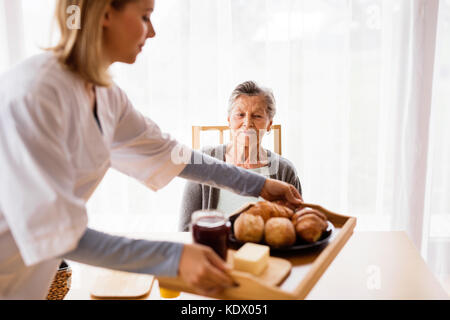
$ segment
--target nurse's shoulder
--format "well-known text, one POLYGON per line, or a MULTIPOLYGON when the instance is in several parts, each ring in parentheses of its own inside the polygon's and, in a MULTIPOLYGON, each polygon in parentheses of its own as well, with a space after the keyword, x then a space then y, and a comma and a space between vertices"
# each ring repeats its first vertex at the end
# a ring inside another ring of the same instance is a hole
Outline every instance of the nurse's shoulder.
POLYGON ((50 52, 45 52, 31 57, 16 65, 0 76, 0 114, 4 115, 10 111, 22 111, 26 109, 31 112, 36 113, 40 112, 39 108, 45 106, 46 110, 59 114, 66 104, 62 102, 74 95, 73 91, 75 76, 61 65, 55 56, 50 52))

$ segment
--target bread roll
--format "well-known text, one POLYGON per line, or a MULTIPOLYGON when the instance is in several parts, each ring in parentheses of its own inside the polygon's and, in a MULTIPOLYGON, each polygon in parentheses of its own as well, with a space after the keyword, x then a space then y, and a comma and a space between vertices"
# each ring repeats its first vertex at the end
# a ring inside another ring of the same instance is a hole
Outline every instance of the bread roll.
POLYGON ((295 223, 295 229, 296 233, 299 237, 307 242, 312 243, 320 239, 323 232, 327 229, 328 225, 326 221, 325 221, 317 215, 313 213, 307 213, 300 217, 298 217, 295 223))
POLYGON ((264 219, 260 216, 254 215, 246 213, 241 213, 234 223, 234 232, 236 239, 241 241, 258 243, 262 240, 264 233, 264 219))
POLYGON ((294 244, 296 240, 296 235, 294 227, 292 223, 288 218, 280 217, 275 217, 269 219, 266 223, 264 232, 265 242, 269 245, 275 248, 290 246, 294 244))
POLYGON ((274 217, 280 217, 291 218, 294 212, 289 208, 282 205, 266 201, 259 201, 246 211, 245 212, 250 214, 257 215, 261 216, 265 222, 274 217))

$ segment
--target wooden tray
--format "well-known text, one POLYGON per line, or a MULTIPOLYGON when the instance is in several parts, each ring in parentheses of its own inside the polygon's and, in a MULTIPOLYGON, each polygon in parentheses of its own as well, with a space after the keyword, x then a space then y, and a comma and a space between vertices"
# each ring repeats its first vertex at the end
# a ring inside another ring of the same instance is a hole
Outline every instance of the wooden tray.
MULTIPOLYGON (((329 240, 328 244, 317 249, 306 252, 288 254, 282 257, 291 262, 292 268, 289 274, 284 281, 277 285, 266 282, 262 279, 245 272, 241 272, 233 270, 231 275, 236 282, 239 283, 239 287, 227 289, 220 294, 210 297, 221 299, 243 299, 272 300, 281 299, 285 300, 290 299, 304 299, 308 294, 334 259, 351 236, 356 225, 356 218, 342 215, 330 211, 318 205, 305 203, 304 206, 315 209, 325 214, 330 222, 334 225, 335 229, 334 236, 329 240)), ((193 293, 196 293, 195 289, 186 284, 179 278, 158 277, 159 284, 169 289, 193 293)), ((250 203, 232 214, 241 213, 254 204, 250 203)))

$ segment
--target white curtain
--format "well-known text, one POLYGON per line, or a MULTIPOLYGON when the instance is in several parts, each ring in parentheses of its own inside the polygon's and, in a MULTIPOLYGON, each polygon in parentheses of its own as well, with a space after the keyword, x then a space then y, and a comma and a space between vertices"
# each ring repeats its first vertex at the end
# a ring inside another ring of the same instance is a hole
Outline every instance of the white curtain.
MULTIPOLYGON (((135 65, 115 65, 112 69, 117 83, 125 89, 137 108, 185 144, 191 145, 191 125, 226 124, 227 99, 233 88, 240 82, 252 79, 274 90, 278 109, 274 122, 283 125, 282 139, 283 155, 295 164, 303 187, 305 200, 318 203, 334 211, 358 217, 357 230, 405 230, 441 281, 450 281, 450 136, 450 41, 450 0, 157 0, 153 20, 157 36, 150 40, 135 65)), ((178 178, 163 190, 153 193, 138 183, 111 170, 88 204, 91 226, 107 231, 134 234, 152 231, 176 231, 183 181, 178 178)), ((51 43, 49 21, 54 0, 0 0, 0 41, 7 44, 0 49, 0 71, 51 43)))

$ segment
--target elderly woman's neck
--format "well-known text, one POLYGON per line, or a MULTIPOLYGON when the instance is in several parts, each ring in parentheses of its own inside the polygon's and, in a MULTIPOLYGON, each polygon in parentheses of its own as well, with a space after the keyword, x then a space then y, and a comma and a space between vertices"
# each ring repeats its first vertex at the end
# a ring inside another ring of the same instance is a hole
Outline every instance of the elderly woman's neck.
POLYGON ((256 145, 245 146, 234 143, 231 143, 227 145, 225 158, 227 163, 230 163, 234 165, 248 169, 253 168, 257 168, 265 166, 268 164, 268 158, 267 151, 258 144, 256 145))

